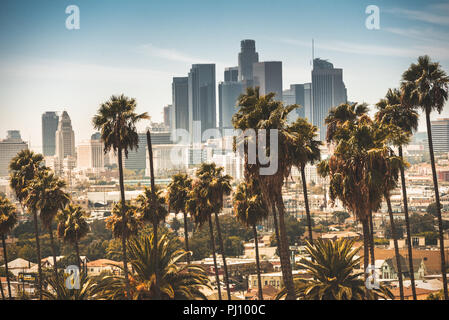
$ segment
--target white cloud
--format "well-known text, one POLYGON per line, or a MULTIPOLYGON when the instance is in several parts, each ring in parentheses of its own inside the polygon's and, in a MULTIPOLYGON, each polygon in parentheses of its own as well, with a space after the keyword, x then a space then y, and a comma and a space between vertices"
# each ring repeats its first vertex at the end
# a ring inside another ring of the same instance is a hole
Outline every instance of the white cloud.
POLYGON ((449 21, 448 17, 449 11, 449 4, 445 3, 441 3, 437 4, 434 4, 428 7, 426 11, 413 10, 400 8, 384 9, 383 11, 405 17, 409 19, 434 24, 445 26, 449 26, 449 21))

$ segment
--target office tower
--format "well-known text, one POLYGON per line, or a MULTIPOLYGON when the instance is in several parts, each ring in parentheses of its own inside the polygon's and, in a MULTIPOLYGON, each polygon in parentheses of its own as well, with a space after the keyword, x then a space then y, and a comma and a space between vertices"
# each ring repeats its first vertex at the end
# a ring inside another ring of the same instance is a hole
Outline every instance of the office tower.
POLYGON ((172 125, 173 125, 172 129, 182 129, 189 130, 189 109, 188 86, 188 77, 174 77, 172 84, 172 112, 173 118, 172 125))
POLYGON ((226 68, 224 73, 224 77, 225 81, 219 83, 218 89, 219 93, 219 126, 220 130, 227 128, 232 128, 232 116, 237 110, 236 106, 238 98, 243 92, 243 83, 238 81, 238 67, 234 67, 230 68, 226 68))
MULTIPOLYGON (((188 89, 189 109, 188 113, 189 119, 189 131, 191 136, 195 139, 197 138, 197 134, 201 134, 208 129, 216 129, 216 87, 215 64, 193 64, 188 76, 188 89), (194 132, 194 121, 201 123, 201 132, 194 132)), ((200 141, 192 141, 196 143, 200 141)))
POLYGON ((64 111, 59 119, 58 127, 55 134, 56 146, 56 155, 61 163, 65 157, 76 157, 75 150, 75 139, 74 132, 72 128, 70 117, 66 111, 64 111))
POLYGON ((310 83, 305 83, 304 86, 304 117, 310 122, 312 122, 312 84, 310 83))
POLYGON ((295 121, 298 117, 305 118, 305 84, 292 84, 289 89, 283 91, 283 102, 285 106, 295 104, 300 105, 301 107, 292 111, 288 116, 288 121, 291 122, 295 121))
POLYGON ((11 160, 21 151, 28 148, 28 144, 21 139, 20 132, 16 130, 11 130, 7 132, 7 138, 0 141, 0 177, 7 177, 9 174, 9 165, 11 160))
POLYGON ((54 112, 45 112, 42 116, 42 150, 44 156, 54 156, 56 149, 56 144, 55 135, 58 127, 59 119, 58 115, 54 112))
POLYGON ((347 97, 346 88, 343 79, 343 69, 334 68, 332 63, 318 58, 313 60, 312 81, 312 95, 313 99, 312 101, 313 105, 312 112, 312 123, 319 128, 320 136, 320 140, 324 142, 326 135, 326 130, 325 119, 327 116, 330 109, 339 105, 347 102, 347 97))
MULTIPOLYGON (((445 118, 443 119, 438 119, 434 121, 431 121, 431 125, 433 145, 434 152, 449 152, 449 118, 445 118)), ((426 135, 425 139, 426 141, 425 145, 428 149, 428 140, 426 135)))
POLYGON ((95 132, 95 133, 91 135, 91 140, 101 140, 101 133, 99 132, 95 132))
POLYGON ((171 125, 172 119, 171 121, 171 116, 172 110, 171 112, 172 106, 173 105, 166 105, 163 110, 164 120, 164 124, 166 128, 171 129, 171 125))
POLYGON ((259 57, 255 47, 255 40, 241 40, 241 51, 238 55, 238 80, 244 82, 246 87, 252 86, 253 74, 253 65, 259 61, 259 57))
MULTIPOLYGON (((138 150, 128 150, 128 158, 124 157, 124 164, 126 169, 135 170, 146 170, 146 156, 148 152, 147 145, 147 139, 146 132, 138 133, 138 150)), ((153 146, 160 145, 167 145, 172 144, 171 137, 171 132, 165 128, 151 128, 151 140, 153 146)))
POLYGON ((91 140, 84 141, 80 143, 77 147, 77 167, 81 169, 99 169, 104 168, 105 163, 104 146, 103 142, 99 139, 92 139, 96 136, 94 134, 91 140))
POLYGON ((273 91, 276 95, 275 95, 274 99, 282 101, 282 61, 268 61, 264 62, 258 62, 253 64, 253 71, 254 87, 260 87, 260 95, 265 95, 273 91))

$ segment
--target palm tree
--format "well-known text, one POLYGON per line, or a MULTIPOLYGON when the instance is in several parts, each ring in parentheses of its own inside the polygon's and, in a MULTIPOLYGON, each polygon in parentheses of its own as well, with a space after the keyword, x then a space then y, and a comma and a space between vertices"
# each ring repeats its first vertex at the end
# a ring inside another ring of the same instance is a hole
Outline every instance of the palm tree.
MULTIPOLYGON (((143 194, 139 195, 136 200, 138 205, 138 209, 141 214, 141 218, 143 222, 148 222, 152 224, 153 228, 153 247, 157 249, 158 239, 158 227, 161 222, 165 221, 168 214, 168 212, 165 206, 165 199, 162 193, 162 190, 157 191, 150 188, 145 187, 143 194)), ((160 297, 159 276, 157 268, 155 274, 156 286, 155 288, 156 292, 156 297, 160 297)), ((155 255, 155 264, 158 265, 158 255, 155 255)))
POLYGON ((66 281, 69 274, 64 274, 64 276, 54 275, 46 279, 48 286, 47 288, 43 290, 43 296, 45 300, 89 300, 93 299, 99 290, 97 288, 98 286, 96 282, 97 279, 88 277, 86 272, 81 272, 79 277, 80 283, 80 289, 69 289, 66 285, 66 281))
POLYGON ((223 208, 223 200, 224 196, 230 194, 231 190, 232 190, 230 182, 233 178, 231 176, 223 174, 224 168, 222 167, 217 167, 215 163, 202 163, 196 173, 197 177, 201 180, 201 184, 203 188, 202 194, 213 207, 213 212, 215 216, 215 220, 219 245, 222 256, 224 273, 224 278, 227 291, 228 299, 231 300, 231 297, 229 283, 229 276, 227 266, 226 259, 219 221, 219 214, 223 208))
MULTIPOLYGON (((123 152, 127 158, 128 150, 138 149, 138 136, 136 126, 137 122, 143 119, 149 119, 147 113, 135 114, 136 106, 136 100, 129 98, 123 95, 117 96, 113 96, 107 101, 101 105, 96 116, 93 119, 93 124, 95 129, 100 130, 102 140, 105 145, 104 151, 106 153, 113 149, 118 155, 119 178, 121 203, 125 204, 125 191, 123 173, 123 152)), ((126 249, 126 238, 121 236, 122 240, 123 259, 126 287, 129 295, 128 269, 126 249)), ((124 211, 122 215, 125 220, 122 226, 125 228, 126 224, 126 215, 124 211)))
MULTIPOLYGON (((201 290, 203 288, 210 288, 208 277, 204 269, 199 266, 179 263, 188 253, 182 249, 176 249, 174 241, 169 238, 165 234, 159 239, 157 248, 153 246, 154 242, 153 240, 154 235, 147 236, 143 235, 130 241, 128 245, 130 260, 134 273, 130 278, 132 299, 137 300, 151 300, 158 299, 155 280, 157 270, 160 275, 161 300, 187 300, 206 299, 201 290), (156 255, 159 263, 156 265, 156 255)), ((125 282, 123 277, 119 276, 105 276, 98 284, 98 290, 97 298, 110 299, 125 299, 124 293, 125 282)))
POLYGON ((193 217, 196 228, 201 228, 208 221, 209 229, 210 243, 214 264, 214 270, 218 292, 218 296, 219 300, 222 300, 220 281, 219 277, 217 259, 216 260, 215 240, 212 219, 213 209, 214 211, 213 205, 210 203, 208 198, 204 196, 204 192, 207 192, 207 188, 204 188, 201 179, 195 178, 192 183, 192 188, 188 195, 186 206, 186 212, 190 213, 191 217, 193 217))
MULTIPOLYGON (((376 105, 378 111, 375 116, 376 120, 382 123, 394 125, 401 130, 393 137, 393 142, 398 148, 398 153, 401 160, 403 161, 403 153, 402 146, 408 142, 408 138, 412 135, 413 131, 417 131, 419 114, 406 103, 402 103, 401 91, 397 89, 389 89, 384 99, 381 99, 376 105)), ((415 301, 417 299, 413 265, 413 256, 408 207, 408 202, 405 178, 404 166, 400 166, 400 170, 402 194, 403 200, 407 242, 410 274, 412 293, 415 301)), ((395 225, 391 224, 393 230, 394 226, 395 225)), ((400 264, 398 260, 398 267, 400 264)))
POLYGON ((89 226, 85 218, 85 213, 80 206, 74 205, 70 203, 59 213, 58 218, 58 225, 57 230, 59 238, 63 239, 65 243, 69 243, 75 247, 77 257, 78 265, 81 271, 81 261, 79 249, 79 242, 82 238, 86 236, 89 231, 89 226))
MULTIPOLYGON (((187 211, 185 211, 188 194, 192 186, 192 179, 186 174, 179 173, 172 176, 172 180, 168 186, 167 191, 167 201, 170 209, 174 211, 176 215, 180 212, 183 212, 184 224, 185 250, 190 253, 188 241, 188 230, 187 211)), ((190 262, 190 254, 186 255, 188 265, 190 262)))
MULTIPOLYGON (((5 269, 8 288, 9 299, 12 300, 12 294, 11 290, 9 273, 7 256, 6 243, 5 239, 7 234, 11 232, 17 222, 17 215, 15 206, 5 197, 0 196, 0 233, 2 240, 3 252, 3 256, 5 263, 5 269)), ((3 286, 2 291, 3 293, 3 286)))
POLYGON ((237 219, 247 226, 252 228, 255 244, 255 249, 256 265, 258 280, 258 288, 259 300, 263 300, 263 296, 259 255, 258 238, 256 225, 268 217, 268 212, 260 195, 260 189, 257 185, 257 183, 254 179, 252 182, 243 182, 238 185, 233 198, 234 210, 237 219))
POLYGON ((41 257, 39 236, 38 219, 37 214, 38 208, 33 206, 29 206, 27 202, 28 198, 29 189, 28 187, 30 183, 37 175, 40 170, 46 170, 43 167, 43 156, 27 149, 19 152, 10 162, 10 187, 14 190, 17 200, 21 203, 22 207, 27 207, 28 211, 33 216, 35 233, 38 270, 38 285, 39 299, 42 300, 42 278, 41 257))
POLYGON ((62 189, 67 185, 64 181, 57 177, 49 170, 41 170, 37 175, 30 183, 28 187, 29 191, 28 193, 27 202, 30 206, 38 209, 40 213, 39 215, 43 225, 48 231, 52 248, 54 273, 57 275, 56 253, 56 249, 53 235, 52 224, 59 210, 63 210, 70 200, 69 195, 62 189))
POLYGON ((300 170, 303 189, 304 198, 309 234, 309 241, 313 244, 313 239, 311 218, 308 199, 305 169, 306 163, 313 163, 321 159, 320 146, 322 145, 321 141, 315 139, 317 135, 317 127, 312 125, 306 120, 302 118, 299 118, 287 128, 288 132, 292 135, 291 147, 288 149, 292 152, 290 156, 294 165, 300 170))
POLYGON ((403 93, 405 102, 416 108, 419 108, 425 112, 429 150, 432 170, 432 175, 434 187, 439 231, 441 265, 441 269, 443 280, 443 285, 445 300, 449 299, 448 286, 446 272, 447 272, 445 260, 444 241, 440 199, 433 147, 430 115, 432 111, 441 112, 448 98, 449 88, 449 78, 438 62, 432 62, 429 56, 419 56, 417 63, 412 63, 408 69, 402 75, 401 89, 403 93))
POLYGON ((239 109, 234 115, 232 120, 234 128, 242 130, 244 134, 246 130, 256 130, 255 142, 244 137, 243 142, 245 147, 255 144, 259 148, 258 158, 255 164, 250 164, 248 160, 248 151, 245 149, 245 175, 251 179, 257 179, 261 188, 264 201, 272 210, 275 226, 282 272, 283 280, 288 292, 287 299, 291 300, 295 300, 295 293, 286 232, 285 219, 285 208, 282 195, 282 187, 286 178, 289 176, 292 164, 292 160, 289 156, 291 147, 290 140, 290 135, 287 130, 287 117, 290 112, 300 106, 296 105, 284 106, 282 102, 274 100, 275 93, 270 93, 264 96, 260 96, 259 92, 259 88, 248 88, 245 94, 241 95, 238 102, 239 109), (277 171, 273 174, 259 174, 265 165, 260 164, 261 156, 274 160, 274 163, 270 161, 271 165, 277 164, 277 171), (278 139, 272 143, 277 143, 277 155, 271 150, 271 144, 264 146, 259 143, 259 138, 270 140, 269 135, 274 132, 278 134, 278 139), (279 230, 277 231, 277 221, 279 230))
MULTIPOLYGON (((374 245, 372 236, 372 212, 378 209, 385 194, 385 170, 390 170, 393 164, 402 163, 400 159, 391 155, 391 150, 388 146, 389 140, 388 130, 380 127, 378 123, 372 121, 365 113, 340 122, 332 128, 333 132, 331 141, 336 145, 334 153, 330 158, 320 163, 318 169, 322 176, 330 176, 329 194, 332 201, 338 198, 347 209, 353 212, 362 224, 364 239, 364 266, 366 271, 369 261, 369 253, 367 249, 371 248, 371 259, 374 266, 374 245)), ((337 108, 345 108, 340 106, 337 108)))
MULTIPOLYGON (((395 298, 389 289, 382 286, 378 289, 366 290, 365 283, 361 278, 362 273, 354 273, 353 270, 360 262, 361 257, 355 257, 358 253, 359 249, 353 249, 354 241, 346 239, 341 239, 334 241, 318 239, 314 244, 308 243, 306 249, 312 259, 301 259, 299 265, 305 269, 311 278, 297 278, 295 282, 295 287, 297 295, 299 299, 308 300, 363 300, 375 298, 391 299, 395 298)), ((286 294, 285 289, 278 293, 277 299, 283 298, 286 294)))

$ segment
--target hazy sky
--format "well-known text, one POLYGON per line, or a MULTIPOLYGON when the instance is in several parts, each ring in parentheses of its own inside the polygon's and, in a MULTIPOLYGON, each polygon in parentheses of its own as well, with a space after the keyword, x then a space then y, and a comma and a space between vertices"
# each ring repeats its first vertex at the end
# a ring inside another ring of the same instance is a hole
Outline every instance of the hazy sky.
MULTIPOLYGON (((249 0, 129 1, 107 0, 64 1, 60 0, 2 0, 0 7, 0 139, 6 135, 6 130, 19 129, 24 140, 31 140, 32 148, 41 151, 41 114, 46 111, 58 111, 67 110, 71 118, 77 142, 90 137, 93 132, 91 120, 99 105, 112 94, 122 93, 137 99, 139 112, 147 111, 156 121, 162 120, 162 107, 171 103, 171 77, 185 76, 193 63, 216 62, 217 81, 222 80, 224 67, 236 66, 241 39, 255 39, 260 60, 282 60, 284 89, 293 83, 310 82, 311 38, 315 38, 315 56, 327 59, 339 68, 343 68, 349 101, 374 103, 384 96, 388 88, 398 86, 402 72, 420 55, 428 54, 449 72, 449 1, 355 1, 249 0), (65 28, 66 7, 73 4, 80 8, 80 30, 69 30, 65 28), (380 9, 380 30, 367 30, 365 7, 376 4, 380 9)), ((442 116, 449 115, 446 109, 442 116)))

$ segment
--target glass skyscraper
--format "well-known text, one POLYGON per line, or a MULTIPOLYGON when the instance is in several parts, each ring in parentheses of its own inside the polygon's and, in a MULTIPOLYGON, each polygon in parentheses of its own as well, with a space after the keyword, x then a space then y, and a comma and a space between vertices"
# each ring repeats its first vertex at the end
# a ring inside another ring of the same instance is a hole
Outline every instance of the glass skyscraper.
POLYGON ((188 77, 173 77, 172 88, 172 128, 189 130, 189 109, 188 86, 188 77))
POLYGON ((237 111, 236 105, 238 98, 243 92, 244 88, 243 83, 238 81, 238 67, 225 68, 224 77, 225 81, 219 83, 218 87, 219 95, 219 128, 222 130, 228 128, 232 128, 232 118, 233 114, 237 111))
POLYGON ((45 112, 42 116, 42 151, 44 156, 54 156, 56 152, 56 137, 55 135, 58 128, 59 118, 56 112, 45 112))
POLYGON ((320 140, 324 142, 327 128, 325 124, 325 119, 327 116, 330 109, 339 105, 347 102, 347 94, 345 85, 343 81, 343 69, 334 68, 333 64, 325 60, 318 58, 313 60, 312 81, 312 95, 313 99, 312 101, 313 105, 312 112, 312 123, 319 128, 320 136, 320 140))
POLYGON ((188 95, 189 105, 188 103, 189 131, 191 136, 196 138, 196 133, 194 133, 194 121, 201 122, 201 134, 206 130, 216 128, 216 87, 215 64, 193 64, 188 76, 188 95))
POLYGON ((263 62, 258 62, 253 64, 253 73, 254 87, 260 87, 260 95, 265 95, 271 92, 275 92, 275 99, 281 101, 282 101, 282 61, 267 61, 263 62))
POLYGON ((247 39, 241 41, 241 51, 238 55, 238 80, 244 82, 246 88, 252 86, 253 74, 253 64, 259 61, 259 57, 255 47, 255 41, 247 39))

